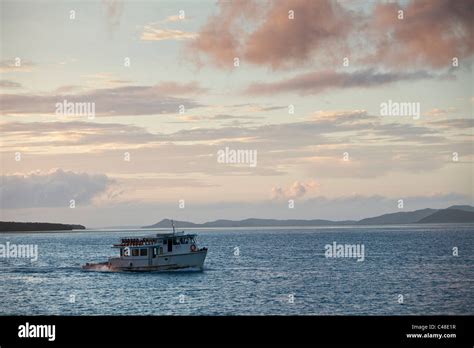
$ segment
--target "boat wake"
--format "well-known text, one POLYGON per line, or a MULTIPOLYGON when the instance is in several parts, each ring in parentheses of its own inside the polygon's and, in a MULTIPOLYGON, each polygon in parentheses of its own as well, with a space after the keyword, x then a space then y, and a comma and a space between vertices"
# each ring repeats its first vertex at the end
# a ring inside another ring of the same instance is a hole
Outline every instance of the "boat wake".
POLYGON ((203 270, 203 268, 199 267, 190 267, 186 268, 182 268, 173 270, 168 270, 164 272, 202 272, 203 270))
MULTIPOLYGON (((86 271, 101 272, 111 272, 130 273, 129 269, 127 271, 119 269, 112 268, 107 264, 87 264, 83 266, 82 265, 82 269, 86 271)), ((202 272, 204 268, 198 267, 188 267, 186 268, 172 269, 154 270, 146 271, 149 273, 181 273, 202 272)), ((143 272, 137 271, 132 271, 132 273, 141 273, 143 272)))
POLYGON ((108 264, 104 263, 98 264, 89 264, 89 263, 83 266, 82 265, 82 269, 87 271, 104 272, 117 272, 118 270, 111 269, 108 264))

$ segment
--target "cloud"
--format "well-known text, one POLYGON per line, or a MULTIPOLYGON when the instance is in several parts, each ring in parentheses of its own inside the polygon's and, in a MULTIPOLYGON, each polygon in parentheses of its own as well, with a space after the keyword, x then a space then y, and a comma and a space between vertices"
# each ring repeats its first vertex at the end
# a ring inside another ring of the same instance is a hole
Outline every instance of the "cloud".
POLYGON ((272 6, 266 15, 264 22, 245 39, 244 58, 254 64, 271 66, 272 68, 293 67, 310 60, 313 56, 319 54, 329 55, 333 52, 347 50, 345 41, 354 25, 354 17, 335 1, 327 0, 288 0, 272 2, 272 6), (289 10, 294 11, 294 19, 289 19, 289 10))
POLYGON ((86 205, 90 204, 93 198, 99 194, 105 192, 114 181, 105 175, 99 174, 76 173, 71 171, 65 171, 57 169, 48 173, 35 172, 25 175, 3 175, 1 178, 0 193, 2 209, 11 209, 41 207, 60 207, 69 208, 70 200, 74 199, 77 205, 86 205))
POLYGON ((424 116, 431 116, 435 117, 442 116, 447 116, 447 115, 455 113, 459 111, 458 109, 454 107, 451 107, 447 109, 434 108, 428 111, 423 113, 424 116))
POLYGON ((95 108, 96 116, 117 116, 140 115, 151 115, 167 113, 177 113, 181 104, 187 109, 202 106, 193 100, 187 98, 173 97, 172 94, 186 94, 199 93, 204 90, 195 83, 186 84, 168 83, 164 83, 152 86, 125 86, 112 88, 98 89, 91 90, 73 95, 69 94, 51 94, 45 95, 17 94, 1 94, 0 97, 2 101, 0 105, 0 111, 4 113, 19 114, 54 114, 56 110, 56 103, 61 103, 65 100, 74 103, 95 103, 95 108))
POLYGON ((249 120, 262 119, 265 117, 261 116, 249 116, 237 115, 221 114, 217 114, 212 116, 207 117, 207 119, 219 121, 224 120, 249 120))
POLYGON ((242 121, 237 119, 233 119, 235 120, 232 120, 222 123, 223 126, 230 127, 242 127, 256 124, 256 122, 248 121, 242 121))
POLYGON ((61 86, 57 88, 54 92, 56 94, 62 95, 65 94, 72 94, 79 91, 84 90, 85 88, 84 86, 76 85, 64 85, 66 86, 61 86))
POLYGON ((326 56, 330 53, 331 49, 341 49, 353 22, 352 16, 336 2, 328 0, 313 1, 307 0, 287 0, 261 3, 263 2, 246 1, 219 2, 219 14, 210 17, 207 23, 202 27, 196 40, 189 46, 200 54, 208 57, 218 67, 232 67, 233 57, 239 57, 251 63, 259 65, 266 65, 276 68, 294 66, 307 60, 316 52, 322 53, 323 49, 326 56), (294 19, 289 19, 289 10, 294 11, 294 19))
POLYGON ((474 119, 470 118, 458 118, 454 119, 449 119, 430 122, 431 125, 438 126, 448 128, 455 128, 465 130, 472 128, 474 128, 474 119))
POLYGON ((202 64, 201 56, 208 58, 210 63, 220 68, 233 68, 233 57, 239 57, 242 61, 259 66, 281 69, 299 67, 311 62, 326 63, 341 61, 343 57, 348 57, 360 66, 399 68, 450 68, 453 56, 462 59, 472 56, 474 49, 472 18, 474 18, 474 7, 471 0, 412 0, 404 7, 396 3, 379 2, 372 6, 350 6, 341 2, 326 0, 285 0, 266 2, 248 0, 244 1, 219 1, 218 13, 209 17, 207 21, 199 31, 198 37, 188 45, 197 55, 198 63, 202 64), (398 12, 402 8, 404 12, 404 19, 397 19, 398 12), (289 11, 294 11, 294 19, 289 19, 289 11))
POLYGON ((8 80, 0 80, 0 88, 10 89, 23 88, 21 84, 20 83, 8 80))
POLYGON ((67 163, 70 169, 83 170, 91 167, 100 172, 110 172, 110 162, 119 172, 196 173, 213 176, 247 175, 276 176, 297 172, 311 178, 316 171, 319 178, 376 178, 396 172, 415 173, 434 171, 450 165, 450 155, 454 150, 462 154, 465 159, 472 155, 471 136, 457 136, 456 132, 468 132, 468 122, 428 125, 418 122, 394 122, 369 114, 363 110, 347 111, 320 111, 309 116, 307 120, 244 127, 240 124, 232 124, 221 127, 205 127, 184 129, 169 133, 149 131, 144 127, 114 123, 69 121, 57 122, 0 122, 0 131, 2 135, 5 172, 13 173, 21 168, 25 172, 37 169, 47 170, 61 163, 67 163), (243 148, 258 150, 258 166, 252 169, 218 165, 215 155, 218 150, 227 146, 236 149, 243 148), (11 154, 19 150, 37 159, 31 165, 28 161, 15 162, 11 154), (132 167, 123 161, 124 151, 132 154, 132 167), (343 154, 347 151, 351 160, 343 162, 343 154), (160 158, 160 161, 150 161, 150 158, 160 158), (71 163, 78 163, 72 168, 71 163), (419 151, 421 145, 424 151, 419 151))
POLYGON ((323 122, 325 123, 330 122, 335 125, 352 124, 352 125, 364 123, 368 127, 372 127, 374 122, 378 121, 377 117, 369 115, 366 110, 321 110, 313 113, 308 119, 313 120, 316 122, 323 122))
POLYGON ((306 183, 297 181, 295 181, 291 186, 286 189, 279 187, 272 187, 271 191, 271 195, 272 199, 289 199, 300 198, 306 195, 307 193, 316 191, 319 185, 316 181, 311 181, 306 183))
POLYGON ((112 34, 117 28, 120 24, 121 17, 123 12, 123 5, 122 1, 118 0, 101 0, 105 8, 107 25, 110 34, 112 34))
MULTIPOLYGON (((61 136, 55 145, 67 145, 107 143, 113 142, 145 145, 154 142, 172 143, 205 142, 219 145, 231 142, 252 144, 260 149, 273 150, 286 150, 301 146, 343 144, 349 140, 347 133, 354 135, 363 134, 368 142, 372 138, 386 137, 393 143, 407 141, 423 142, 425 137, 440 136, 439 130, 412 124, 383 122, 381 117, 370 115, 364 110, 355 110, 351 111, 329 111, 313 113, 308 120, 302 121, 261 125, 246 128, 238 127, 200 128, 184 129, 171 133, 151 133, 142 127, 122 124, 72 121, 64 122, 37 122, 33 123, 11 122, 0 124, 0 129, 4 135, 24 135, 32 141, 45 141, 41 135, 51 139, 56 133, 67 134, 72 136, 61 136), (117 138, 117 132, 122 135, 117 138)), ((18 146, 25 140, 20 138, 20 143, 15 144, 12 139, 8 142, 13 146, 18 146)), ((223 120, 228 120, 228 116, 224 115, 223 120)), ((444 139, 437 137, 436 142, 444 139)))
POLYGON ((86 83, 89 88, 111 88, 120 86, 132 83, 130 80, 125 80, 118 78, 111 73, 102 72, 100 73, 90 74, 80 76, 85 79, 86 79, 86 83))
POLYGON ((244 93, 251 95, 265 95, 279 93, 295 92, 302 95, 317 94, 332 89, 338 88, 342 89, 359 87, 366 88, 381 86, 400 81, 410 81, 435 78, 435 75, 425 71, 403 72, 380 72, 373 69, 366 69, 353 72, 339 72, 327 70, 322 72, 314 72, 301 74, 291 78, 273 82, 264 82, 254 83, 248 86, 244 93))
POLYGON ((171 15, 173 16, 169 16, 163 21, 164 23, 173 22, 182 21, 187 20, 187 17, 182 17, 181 19, 180 15, 171 15))
POLYGON ((441 68, 452 66, 452 58, 456 57, 461 60, 474 54, 473 26, 472 21, 474 17, 474 7, 472 1, 468 0, 451 1, 447 0, 413 0, 405 8, 395 3, 377 3, 371 21, 368 25, 370 40, 374 40, 375 52, 364 59, 367 63, 381 63, 387 66, 401 68, 409 66, 441 68), (398 19, 398 10, 404 10, 404 19, 398 19))
POLYGON ((193 39, 198 35, 194 33, 171 29, 161 28, 158 26, 161 24, 153 24, 145 25, 143 31, 141 35, 140 40, 145 41, 154 41, 175 40, 184 40, 193 39))
POLYGON ((0 124, 0 130, 9 141, 9 145, 16 146, 20 146, 20 143, 26 144, 27 141, 31 148, 51 145, 56 146, 95 146, 111 144, 118 146, 121 144, 131 145, 138 144, 144 145, 150 142, 158 140, 159 137, 146 131, 144 128, 132 125, 127 125, 116 123, 83 122, 79 121, 69 121, 67 122, 11 122, 0 124), (17 139, 18 144, 14 143, 13 139, 17 139))
MULTIPOLYGON (((218 121, 216 122, 224 121, 228 121, 233 122, 237 125, 243 125, 244 123, 240 120, 250 120, 263 119, 263 116, 245 116, 239 115, 219 114, 214 115, 184 115, 178 116, 179 121, 172 121, 169 123, 184 123, 188 122, 209 121, 218 121)), ((245 122, 246 124, 250 124, 254 122, 245 122)))
POLYGON ((241 41, 245 36, 245 32, 240 26, 243 19, 250 20, 258 18, 262 8, 262 4, 252 0, 238 0, 236 1, 223 1, 218 3, 219 7, 219 13, 211 16, 206 24, 201 28, 196 39, 189 43, 188 47, 198 55, 191 55, 192 59, 195 59, 197 63, 201 64, 201 54, 208 57, 217 66, 223 68, 233 66, 233 61, 234 57, 239 56, 241 41))
POLYGON ((154 91, 157 93, 161 93, 167 95, 172 95, 176 96, 179 95, 197 94, 201 94, 209 90, 200 86, 198 82, 195 81, 187 83, 179 83, 171 81, 172 82, 163 82, 159 84, 154 87, 154 91))
POLYGON ((21 72, 28 72, 32 71, 35 65, 31 62, 27 60, 22 59, 18 57, 18 58, 8 60, 4 60, 0 61, 0 73, 21 72), (18 62, 15 60, 20 59, 18 62))

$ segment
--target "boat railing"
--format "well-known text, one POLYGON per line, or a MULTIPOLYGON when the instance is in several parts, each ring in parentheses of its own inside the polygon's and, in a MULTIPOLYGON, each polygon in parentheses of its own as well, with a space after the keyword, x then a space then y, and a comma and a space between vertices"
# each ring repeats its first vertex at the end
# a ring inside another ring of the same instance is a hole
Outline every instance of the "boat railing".
POLYGON ((156 238, 122 238, 120 243, 119 244, 115 244, 113 245, 119 247, 132 246, 149 246, 154 245, 158 243, 158 239, 156 238))
POLYGON ((120 247, 135 246, 133 247, 142 246, 152 246, 157 244, 161 244, 164 239, 171 238, 182 238, 184 237, 190 239, 191 243, 195 243, 195 234, 185 234, 182 232, 178 232, 175 234, 157 234, 156 236, 138 237, 125 237, 120 239, 120 243, 114 244, 113 247, 120 247))

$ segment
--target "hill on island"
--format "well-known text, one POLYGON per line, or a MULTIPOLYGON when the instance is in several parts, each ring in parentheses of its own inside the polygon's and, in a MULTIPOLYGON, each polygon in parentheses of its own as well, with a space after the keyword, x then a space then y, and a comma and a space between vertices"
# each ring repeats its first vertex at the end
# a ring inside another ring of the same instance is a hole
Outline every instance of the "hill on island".
POLYGON ((28 222, 8 222, 0 221, 0 232, 14 232, 37 231, 59 231, 81 229, 85 229, 84 225, 70 224, 50 223, 28 222))
POLYGON ((424 218, 416 223, 468 223, 473 222, 473 218, 474 212, 455 209, 444 209, 446 210, 441 210, 434 213, 424 218))
MULTIPOLYGON (((364 225, 381 225, 425 223, 474 223, 474 207, 467 205, 457 205, 444 209, 432 209, 428 208, 409 212, 401 212, 385 214, 379 216, 362 219, 358 221, 354 220, 336 221, 317 219, 308 220, 292 219, 287 220, 251 218, 242 220, 217 220, 200 224, 191 222, 174 220, 175 226, 180 228, 217 227, 297 227, 324 226, 364 225)), ((171 228, 171 220, 166 218, 152 225, 141 228, 171 228)))

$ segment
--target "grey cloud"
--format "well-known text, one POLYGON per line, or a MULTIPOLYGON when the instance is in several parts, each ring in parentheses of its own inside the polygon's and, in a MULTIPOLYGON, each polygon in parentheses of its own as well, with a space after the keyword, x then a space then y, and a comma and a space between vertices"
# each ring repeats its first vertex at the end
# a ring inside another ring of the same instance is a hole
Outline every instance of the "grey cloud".
POLYGON ((35 66, 35 64, 25 59, 21 59, 20 57, 17 58, 20 58, 20 64, 21 65, 17 66, 15 59, 9 59, 0 61, 0 73, 21 72, 30 72, 35 66))
POLYGON ((474 126, 474 119, 470 118, 459 118, 455 119, 449 119, 437 121, 433 121, 429 123, 433 125, 437 126, 449 128, 453 128, 464 129, 473 128, 474 126))
MULTIPOLYGON (((188 98, 183 98, 173 97, 169 95, 178 92, 180 87, 174 84, 172 85, 138 86, 126 86, 114 88, 102 89, 96 89, 79 94, 69 95, 63 95, 59 94, 49 95, 5 94, 0 95, 2 102, 0 105, 0 111, 4 113, 21 114, 39 114, 43 113, 48 114, 54 114, 56 110, 56 103, 61 103, 65 100, 74 103, 95 103, 95 111, 97 116, 150 115, 168 113, 177 113, 181 104, 187 109, 198 107, 202 105, 188 98)), ((185 85, 184 88, 185 93, 189 93, 194 86, 185 85)))
POLYGON ((33 173, 26 175, 3 175, 1 178, 0 193, 2 209, 32 208, 35 207, 60 207, 69 208, 70 200, 74 199, 77 205, 88 205, 95 196, 105 191, 114 181, 105 175, 95 175, 84 173, 77 173, 59 169, 48 173, 33 173))
POLYGON ((402 72, 380 72, 373 69, 366 69, 353 72, 345 72, 329 71, 306 73, 287 79, 274 82, 262 83, 254 83, 248 86, 244 93, 251 95, 264 95, 281 93, 294 92, 304 95, 311 94, 318 94, 331 89, 338 88, 342 89, 360 87, 367 88, 381 86, 400 81, 410 81, 435 78, 436 76, 426 71, 402 72))
POLYGON ((0 80, 0 88, 22 88, 22 85, 20 83, 8 80, 0 80))
POLYGON ((239 116, 224 114, 216 114, 218 115, 211 116, 210 119, 217 120, 222 120, 241 119, 245 119, 249 120, 256 119, 262 119, 265 117, 259 116, 239 116))
MULTIPOLYGON (((18 139, 29 139, 31 145, 38 146, 47 146, 53 144, 57 146, 92 145, 112 143, 117 144, 145 144, 159 139, 157 136, 148 132, 144 128, 136 126, 113 123, 105 123, 73 121, 67 122, 12 122, 0 124, 0 131, 6 135, 11 135, 18 139), (60 140, 52 141, 50 137, 59 132, 65 136, 60 140), (31 143, 31 139, 35 139, 34 143, 31 143)), ((4 147, 6 147, 14 144, 5 144, 4 147)))
MULTIPOLYGON (((376 177, 391 171, 418 171, 438 169, 445 164, 449 153, 454 148, 464 155, 472 153, 472 148, 462 139, 455 140, 439 130, 411 123, 382 123, 380 117, 372 116, 363 111, 318 114, 310 120, 290 123, 244 127, 240 124, 235 126, 216 128, 200 128, 178 131, 170 134, 152 133, 141 127, 121 124, 105 124, 93 122, 69 122, 7 123, 0 125, 0 129, 7 140, 3 152, 14 152, 17 146, 22 146, 22 139, 27 140, 31 151, 46 146, 63 146, 66 158, 57 154, 53 156, 41 155, 41 168, 46 169, 57 166, 56 162, 68 164, 68 168, 82 168, 70 166, 72 162, 83 163, 84 154, 70 154, 66 147, 100 145, 94 153, 87 153, 88 164, 102 172, 108 172, 107 163, 123 163, 123 152, 128 151, 132 153, 133 166, 119 166, 121 172, 131 172, 198 173, 218 175, 282 175, 291 166, 297 167, 309 174, 317 169, 318 176, 327 177, 376 177), (227 146, 238 149, 254 149, 258 151, 258 166, 252 169, 218 165, 215 156, 217 150, 227 146), (354 164, 349 171, 339 161, 344 151, 349 151, 354 164), (63 135, 57 140, 50 140, 59 131, 63 135), (423 151, 416 150, 422 144, 423 151), (320 158, 314 163, 314 157, 320 158)), ((24 162, 15 164, 17 169, 24 162)))

